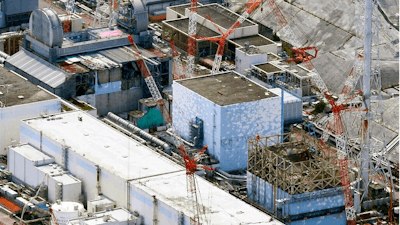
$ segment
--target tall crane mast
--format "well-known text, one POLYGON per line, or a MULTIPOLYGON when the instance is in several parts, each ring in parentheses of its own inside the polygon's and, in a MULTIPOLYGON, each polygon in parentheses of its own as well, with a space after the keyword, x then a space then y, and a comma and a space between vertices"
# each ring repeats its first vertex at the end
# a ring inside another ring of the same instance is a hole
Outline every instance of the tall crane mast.
POLYGON ((386 144, 383 139, 383 144, 376 144, 373 140, 372 134, 373 134, 380 133, 381 138, 384 138, 383 130, 377 132, 377 128, 372 132, 372 122, 382 125, 383 119, 383 114, 384 110, 382 105, 380 68, 379 47, 379 35, 380 31, 379 20, 379 12, 377 2, 372 0, 360 1, 362 6, 361 9, 365 9, 364 16, 364 29, 363 50, 364 50, 362 78, 361 80, 363 89, 363 106, 367 112, 363 115, 362 128, 362 137, 360 159, 361 166, 359 176, 362 180, 364 184, 362 188, 358 185, 358 192, 362 194, 360 201, 368 196, 368 189, 370 181, 378 177, 384 177, 381 181, 385 187, 390 189, 390 198, 393 199, 393 179, 391 171, 391 167, 387 156, 388 152, 386 148, 386 144), (376 95, 375 106, 372 106, 372 102, 371 98, 374 93, 376 95), (376 54, 374 61, 372 58, 372 53, 376 54), (374 45, 377 51, 371 50, 374 45))
MULTIPOLYGON (((314 73, 313 80, 314 83, 322 94, 327 98, 332 106, 333 115, 327 127, 323 131, 321 143, 325 143, 330 135, 328 130, 334 130, 335 134, 336 147, 339 151, 337 155, 339 162, 339 167, 341 175, 342 187, 345 203, 346 219, 347 217, 348 224, 355 224, 356 214, 355 216, 356 211, 354 207, 352 194, 350 188, 350 180, 348 174, 348 166, 346 148, 346 138, 343 134, 342 122, 340 113, 344 110, 351 110, 345 105, 354 97, 351 97, 345 100, 346 96, 350 93, 350 90, 354 87, 353 83, 355 76, 351 73, 346 82, 341 95, 340 102, 335 102, 323 80, 313 65, 310 58, 307 60, 302 60, 306 67, 314 73)), ((300 43, 280 10, 274 0, 267 0, 268 4, 282 28, 281 30, 284 36, 288 38, 291 43, 295 46, 292 50, 299 55, 306 56, 304 51, 308 48, 300 48, 300 43)), ((351 109, 357 111, 360 109, 351 109)), ((315 57, 317 53, 317 49, 316 49, 315 57)))
POLYGON ((187 51, 187 77, 191 78, 192 77, 194 73, 195 59, 196 39, 196 35, 197 17, 197 0, 191 0, 190 10, 189 19, 188 33, 188 37, 187 44, 188 42, 187 51))
POLYGON ((170 124, 172 121, 171 117, 163 99, 155 82, 146 63, 145 62, 141 52, 140 51, 136 45, 132 36, 128 34, 128 38, 131 45, 133 49, 133 51, 138 60, 136 61, 138 66, 150 92, 152 96, 152 97, 156 102, 162 109, 162 113, 164 121, 166 124, 170 124))
POLYGON ((196 39, 199 39, 208 40, 218 44, 217 53, 216 51, 215 59, 213 63, 212 74, 215 74, 219 72, 220 67, 224 50, 226 39, 227 37, 233 33, 235 29, 239 27, 249 16, 251 12, 255 9, 261 4, 261 0, 250 0, 248 6, 246 10, 225 33, 220 30, 211 19, 209 16, 207 16, 210 21, 213 22, 214 25, 222 35, 222 37, 216 38, 199 37, 196 39))

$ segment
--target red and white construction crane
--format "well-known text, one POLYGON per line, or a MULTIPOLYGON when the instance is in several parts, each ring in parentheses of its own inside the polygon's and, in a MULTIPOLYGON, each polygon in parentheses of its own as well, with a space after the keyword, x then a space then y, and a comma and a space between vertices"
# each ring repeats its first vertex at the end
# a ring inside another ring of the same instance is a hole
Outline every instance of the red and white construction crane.
MULTIPOLYGON (((348 174, 348 166, 346 150, 346 138, 343 133, 342 121, 340 115, 341 111, 346 110, 360 110, 358 109, 351 109, 345 105, 354 98, 353 96, 344 101, 346 95, 350 93, 350 89, 355 86, 350 84, 352 79, 354 78, 351 73, 348 79, 347 85, 343 88, 341 100, 344 103, 336 103, 329 92, 327 87, 311 62, 312 57, 308 56, 305 51, 310 49, 300 47, 300 43, 280 10, 274 0, 267 0, 269 6, 274 14, 276 19, 282 27, 281 31, 284 36, 289 39, 289 42, 295 46, 291 49, 296 55, 298 59, 294 59, 293 61, 300 60, 306 65, 306 67, 314 73, 313 79, 314 83, 322 94, 328 99, 332 107, 333 115, 328 123, 327 127, 323 131, 321 143, 323 146, 328 139, 332 130, 335 132, 336 146, 338 150, 337 154, 339 161, 339 166, 341 175, 342 187, 345 203, 346 219, 347 217, 348 224, 355 224, 356 212, 354 208, 353 199, 350 187, 350 180, 348 174)), ((315 50, 315 58, 317 54, 317 49, 314 47, 307 47, 315 50)))
POLYGON ((250 0, 247 5, 248 5, 247 9, 246 10, 225 33, 221 31, 221 29, 213 22, 209 16, 207 16, 208 18, 214 25, 222 35, 222 37, 216 38, 200 37, 196 38, 199 39, 208 40, 218 44, 217 53, 216 51, 215 59, 213 63, 212 74, 218 73, 220 68, 221 63, 225 45, 226 38, 232 34, 236 28, 238 28, 249 16, 251 12, 259 6, 262 2, 261 0, 250 0))
POLYGON ((154 80, 147 65, 144 60, 142 54, 136 45, 131 35, 128 35, 128 38, 131 45, 133 49, 133 52, 137 58, 136 62, 146 83, 153 98, 156 102, 162 109, 162 113, 165 124, 169 124, 173 121, 166 106, 164 101, 154 80))
POLYGON ((291 49, 293 54, 297 55, 295 56, 297 57, 287 59, 286 61, 288 62, 293 61, 297 63, 305 63, 310 60, 317 57, 318 49, 315 47, 308 47, 300 48, 292 47, 291 49), (308 50, 312 50, 313 48, 315 52, 315 54, 314 56, 310 55, 308 55, 306 51, 308 50))
POLYGON ((197 16, 197 0, 191 0, 188 29, 187 52, 187 70, 186 74, 188 78, 192 77, 194 73, 195 59, 196 40, 196 36, 197 16))
MULTIPOLYGON (((288 40, 294 47, 293 51, 297 52, 302 51, 301 44, 299 41, 298 37, 296 36, 286 20, 278 6, 276 4, 274 0, 267 0, 269 6, 274 14, 276 20, 277 20, 281 27, 282 36, 286 37, 288 40)), ((313 81, 318 88, 322 94, 326 92, 328 90, 326 86, 318 72, 313 65, 310 59, 306 61, 302 61, 308 69, 314 73, 313 80, 313 81)))
POLYGON ((198 153, 196 153, 191 159, 184 148, 183 142, 178 148, 178 150, 182 157, 185 163, 186 171, 186 176, 187 192, 188 196, 191 206, 192 215, 191 219, 190 224, 197 225, 201 224, 201 211, 198 198, 194 173, 198 170, 204 170, 213 171, 213 168, 203 165, 197 163, 205 152, 208 146, 204 146, 198 153))
POLYGON ((183 72, 183 68, 182 63, 179 57, 180 55, 178 51, 177 50, 172 38, 171 39, 170 37, 169 42, 171 46, 173 59, 174 72, 173 73, 173 79, 176 80, 185 78, 185 76, 183 72))

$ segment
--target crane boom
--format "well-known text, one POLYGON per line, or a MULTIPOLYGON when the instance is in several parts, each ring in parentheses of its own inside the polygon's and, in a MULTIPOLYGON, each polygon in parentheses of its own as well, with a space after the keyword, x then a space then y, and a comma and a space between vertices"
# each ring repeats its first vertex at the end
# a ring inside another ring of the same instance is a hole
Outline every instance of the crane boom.
MULTIPOLYGON (((349 224, 355 224, 355 210, 353 204, 353 199, 351 194, 350 185, 350 180, 348 174, 348 165, 346 157, 346 138, 343 134, 342 123, 340 116, 340 111, 348 109, 349 108, 344 107, 344 104, 336 104, 332 99, 330 102, 332 105, 334 113, 332 120, 332 126, 336 127, 335 131, 336 133, 336 146, 338 150, 339 169, 340 169, 341 178, 343 195, 344 195, 346 216, 347 220, 349 224)), ((267 0, 268 4, 282 28, 283 35, 295 46, 295 51, 303 48, 299 48, 301 44, 299 40, 291 28, 280 10, 276 4, 274 0, 267 0)), ((327 98, 331 97, 328 89, 318 72, 313 65, 310 59, 303 62, 307 68, 313 73, 312 80, 322 94, 327 98)), ((330 128, 328 127, 323 130, 323 133, 321 143, 325 143, 329 136, 328 130, 330 128)), ((344 93, 348 94, 347 89, 344 93)))
POLYGON ((177 50, 172 38, 169 40, 171 47, 172 51, 173 61, 175 67, 175 71, 174 76, 173 75, 174 80, 181 79, 185 78, 185 75, 183 73, 183 68, 182 63, 179 57, 179 53, 177 50))
POLYGON ((152 96, 152 97, 156 102, 162 109, 162 113, 164 121, 164 122, 168 124, 172 122, 172 120, 168 110, 156 84, 153 78, 147 65, 144 60, 142 55, 140 51, 136 45, 132 36, 128 35, 128 38, 131 45, 138 60, 136 61, 143 77, 152 96))
MULTIPOLYGON (((267 0, 269 6, 274 14, 275 18, 278 22, 282 28, 281 31, 283 36, 287 38, 290 43, 297 48, 298 48, 302 45, 301 44, 298 38, 294 33, 289 24, 276 4, 274 0, 267 0)), ((305 66, 313 73, 312 80, 317 87, 320 91, 323 94, 328 91, 328 89, 318 72, 313 65, 310 60, 304 62, 305 66)))
POLYGON ((250 0, 249 4, 245 12, 241 15, 239 17, 231 26, 228 30, 227 32, 223 33, 215 24, 211 19, 209 16, 208 18, 213 24, 221 33, 223 37, 216 38, 212 38, 200 37, 196 39, 199 39, 208 40, 214 42, 218 42, 218 48, 215 57, 214 64, 213 62, 212 74, 215 74, 219 72, 220 67, 224 50, 226 38, 232 34, 236 28, 237 28, 249 17, 250 13, 254 11, 261 3, 261 0, 250 0))

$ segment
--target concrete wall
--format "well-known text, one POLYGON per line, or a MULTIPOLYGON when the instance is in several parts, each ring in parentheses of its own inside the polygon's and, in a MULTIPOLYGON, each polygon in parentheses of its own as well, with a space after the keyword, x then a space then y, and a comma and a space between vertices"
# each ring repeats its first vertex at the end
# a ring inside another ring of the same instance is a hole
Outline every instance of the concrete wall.
POLYGON ((141 185, 135 181, 131 183, 130 196, 131 212, 136 211, 142 216, 144 217, 144 224, 149 225, 153 224, 153 220, 157 218, 158 224, 163 225, 175 224, 190 225, 190 220, 187 216, 166 204, 158 199, 156 199, 156 205, 153 196, 149 193, 145 192, 139 188, 136 187, 141 185))
MULTIPOLYGON (((254 24, 244 27, 239 27, 234 30, 232 34, 227 37, 227 39, 231 39, 244 37, 248 36, 257 35, 258 33, 258 26, 255 22, 254 24)), ((206 18, 203 17, 198 14, 196 15, 197 22, 210 29, 220 34, 219 30, 215 27, 213 23, 206 18)), ((185 16, 188 17, 190 13, 190 11, 187 7, 185 10, 185 16)), ((220 30, 225 33, 229 30, 227 29, 217 25, 220 29, 220 30)), ((218 21, 214 21, 217 23, 218 25, 218 21)), ((227 9, 227 10, 231 11, 228 9, 227 9)))
POLYGON ((181 18, 185 17, 185 15, 178 14, 177 12, 173 10, 169 7, 167 7, 166 10, 166 20, 171 20, 180 18, 178 17, 181 16, 181 18))
POLYGON ((30 12, 38 8, 38 5, 39 1, 37 0, 7 0, 5 1, 4 12, 8 15, 17 14, 25 12, 30 12))
MULTIPOLYGON (((82 191, 85 195, 87 200, 93 200, 98 195, 97 182, 97 169, 95 164, 87 159, 83 156, 69 149, 68 154, 68 165, 67 170, 77 178, 82 181, 82 191)), ((45 135, 42 135, 42 144, 40 144, 40 133, 26 124, 21 122, 21 141, 29 143, 37 148, 42 145, 43 152, 54 157, 57 164, 61 165, 62 163, 61 157, 62 151, 62 145, 58 142, 45 135)), ((126 207, 126 189, 121 189, 121 187, 126 186, 126 181, 104 169, 100 169, 100 184, 103 195, 115 201, 116 201, 118 207, 126 207), (124 190, 124 192, 119 191, 117 192, 114 190, 124 190)))
POLYGON ((32 161, 26 158, 17 152, 11 147, 8 152, 7 159, 7 166, 9 171, 17 178, 26 184, 30 186, 35 188, 39 185, 41 181, 38 177, 36 166, 45 165, 55 162, 53 158, 47 158, 42 160, 32 161))
POLYGON ((243 49, 240 49, 236 48, 235 51, 235 64, 236 66, 235 71, 243 75, 245 75, 245 69, 250 69, 252 64, 253 65, 255 64, 266 63, 267 61, 267 55, 266 53, 256 54, 248 54, 243 51, 243 49))
POLYGON ((219 148, 221 133, 221 120, 219 119, 221 114, 221 107, 199 95, 188 89, 176 82, 173 83, 173 97, 172 112, 173 125, 180 136, 189 141, 189 121, 198 117, 203 120, 204 140, 204 145, 208 144, 208 153, 212 154, 214 157, 219 158, 219 148))
MULTIPOLYGON (((258 204, 270 212, 281 217, 287 218, 293 216, 325 210, 334 209, 340 207, 344 207, 344 198, 340 187, 338 188, 334 188, 295 195, 291 195, 277 187, 254 175, 247 171, 247 194, 249 199, 258 204), (283 200, 283 203, 279 203, 279 200, 283 200)), ((339 224, 346 224, 346 217, 340 219, 342 220, 334 220, 339 224)), ((301 223, 292 223, 295 224, 303 224, 301 223)), ((320 218, 322 216, 314 218, 320 218)))
POLYGON ((322 225, 320 224, 327 225, 345 225, 347 224, 346 219, 346 215, 343 211, 343 213, 339 213, 322 216, 314 218, 311 218, 303 220, 293 221, 286 223, 288 225, 322 225))
POLYGON ((273 135, 281 133, 281 99, 278 97, 267 98, 254 102, 249 102, 224 106, 219 106, 179 84, 175 82, 173 88, 173 116, 174 126, 177 131, 184 139, 189 140, 189 121, 197 117, 204 121, 204 145, 208 145, 208 152, 220 161, 220 165, 221 169, 228 171, 247 168, 247 140, 254 137, 258 134, 261 136, 273 135))
POLYGON ((143 98, 143 93, 142 88, 134 87, 132 89, 109 93, 104 94, 96 95, 96 106, 98 115, 105 115, 109 112, 118 113, 130 111, 137 109, 137 103, 139 99, 143 98))
POLYGON ((42 114, 50 114, 54 113, 61 112, 61 103, 59 99, 53 99, 44 101, 12 106, 3 108, 0 108, 0 155, 6 155, 7 153, 6 147, 10 145, 12 140, 20 141, 20 120, 39 116, 42 114))

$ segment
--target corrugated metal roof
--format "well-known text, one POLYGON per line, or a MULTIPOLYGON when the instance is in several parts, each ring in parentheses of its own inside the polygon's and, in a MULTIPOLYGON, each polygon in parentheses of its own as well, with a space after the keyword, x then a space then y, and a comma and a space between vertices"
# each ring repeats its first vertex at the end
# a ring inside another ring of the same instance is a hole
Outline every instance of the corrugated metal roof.
POLYGON ((51 64, 45 60, 25 50, 21 50, 10 57, 6 59, 6 62, 28 74, 44 83, 45 83, 51 87, 55 88, 65 82, 67 74, 55 66, 51 64))
MULTIPOLYGON (((136 61, 136 57, 134 56, 133 51, 130 47, 124 47, 116 48, 100 51, 99 53, 114 61, 118 63, 126 63, 134 61, 136 61)), ((145 49, 139 48, 141 52, 145 59, 148 58, 153 58, 157 57, 156 55, 149 51, 145 49)))
POLYGON ((118 63, 126 63, 134 61, 136 61, 135 57, 131 54, 125 49, 120 47, 121 48, 116 48, 100 51, 99 53, 114 61, 118 63))

